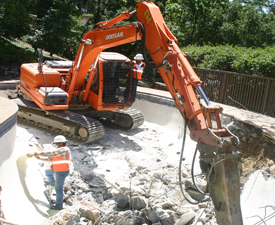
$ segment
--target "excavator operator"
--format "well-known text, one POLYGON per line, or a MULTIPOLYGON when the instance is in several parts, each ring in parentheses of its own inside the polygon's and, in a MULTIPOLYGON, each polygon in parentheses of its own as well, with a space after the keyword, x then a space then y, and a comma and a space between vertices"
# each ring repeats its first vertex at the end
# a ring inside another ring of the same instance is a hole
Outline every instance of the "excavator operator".
MULTIPOLYGON (((131 67, 130 73, 132 78, 132 88, 130 102, 133 103, 135 99, 136 95, 136 91, 138 83, 138 81, 141 79, 145 65, 146 64, 141 61, 144 60, 143 55, 139 53, 134 57, 134 61, 132 62, 131 67)), ((127 100, 127 97, 129 93, 130 82, 131 80, 129 76, 128 75, 126 83, 125 98, 123 99, 127 100)))
POLYGON ((57 150, 52 151, 38 152, 28 153, 27 156, 30 157, 34 156, 38 159, 45 161, 50 161, 51 165, 50 169, 46 169, 45 172, 47 179, 44 180, 45 184, 54 186, 55 188, 56 194, 56 198, 55 205, 51 205, 50 208, 54 210, 61 210, 63 205, 63 188, 65 180, 65 179, 69 174, 71 154, 70 155, 70 150, 66 145, 67 140, 64 136, 60 135, 59 135, 54 138, 53 145, 56 149, 57 150))

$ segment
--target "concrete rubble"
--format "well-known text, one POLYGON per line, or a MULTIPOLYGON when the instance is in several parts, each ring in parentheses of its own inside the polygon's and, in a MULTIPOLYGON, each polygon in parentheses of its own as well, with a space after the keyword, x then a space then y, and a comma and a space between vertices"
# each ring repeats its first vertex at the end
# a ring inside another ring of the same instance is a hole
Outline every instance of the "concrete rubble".
POLYGON ((242 182, 243 186, 251 174, 260 169, 267 167, 274 171, 275 169, 275 162, 274 164, 275 154, 274 150, 275 146, 275 139, 269 137, 271 136, 266 136, 266 132, 259 127, 254 126, 250 124, 244 123, 233 118, 228 116, 222 116, 222 122, 227 125, 228 129, 237 136, 239 137, 240 143, 235 149, 240 152, 240 156, 242 160, 242 182))
MULTIPOLYGON (((177 164, 173 165, 164 163, 160 164, 158 170, 154 168, 158 163, 156 159, 150 159, 151 164, 144 166, 137 165, 139 162, 134 160, 132 155, 119 152, 116 142, 112 142, 113 135, 104 138, 97 143, 89 146, 72 144, 71 149, 74 168, 65 182, 64 191, 66 195, 65 200, 66 209, 62 210, 47 220, 44 224, 67 224, 102 224, 106 225, 113 224, 128 225, 132 224, 139 225, 147 224, 176 225, 192 224, 191 221, 198 217, 198 224, 216 224, 213 211, 210 206, 208 210, 197 205, 186 204, 177 184, 177 164), (127 166, 127 169, 124 173, 125 178, 115 175, 116 180, 109 179, 107 174, 112 172, 112 167, 94 173, 93 170, 97 170, 101 160, 105 161, 107 157, 119 166, 125 162, 127 165, 122 165, 122 169, 127 166), (118 155, 124 155, 123 163, 118 155), (116 152, 116 156, 111 152, 116 152)), ((160 161, 164 160, 159 156, 160 161)))
MULTIPOLYGON (((155 162, 145 166, 137 165, 137 161, 130 155, 126 155, 119 151, 116 140, 115 142, 111 133, 96 144, 88 146, 83 145, 71 146, 74 165, 74 170, 66 181, 65 190, 67 197, 66 203, 67 207, 48 220, 46 224, 102 224, 107 225, 112 224, 131 225, 156 224, 167 225, 202 224, 213 225, 217 224, 215 218, 213 207, 210 200, 199 204, 193 205, 188 204, 180 192, 177 177, 177 164, 162 163, 160 166, 157 162, 163 162, 161 156, 156 157, 155 162), (108 158, 116 159, 121 158, 116 163, 125 168, 122 164, 127 163, 127 176, 108 182, 108 173, 112 172, 112 166, 105 168, 97 173, 93 173, 93 169, 100 167, 100 160, 108 161, 108 158), (64 219, 64 214, 68 215, 69 220, 64 219), (114 156, 112 152, 122 156, 120 157, 114 156), (127 182, 124 178, 128 176, 127 182)), ((244 153, 244 145, 248 147, 253 146, 261 140, 260 145, 258 143, 258 148, 264 147, 267 149, 271 148, 272 143, 268 139, 264 139, 259 129, 248 126, 231 118, 225 116, 221 119, 228 124, 228 128, 234 133, 241 137, 239 150, 244 153)), ((195 193, 200 197, 200 193, 192 186, 192 182, 190 178, 190 166, 187 162, 184 167, 184 171, 183 176, 189 178, 185 180, 185 187, 188 188, 187 192, 193 197, 189 192, 195 193)), ((243 185, 245 180, 253 171, 249 170, 244 174, 243 185)), ((141 151, 140 148, 133 147, 134 151, 141 151)), ((147 127, 147 131, 150 131, 151 127, 147 127)), ((256 171, 257 167, 251 169, 256 171)), ((152 132, 158 132, 153 129, 152 132)), ((274 161, 271 166, 274 166, 274 161)))

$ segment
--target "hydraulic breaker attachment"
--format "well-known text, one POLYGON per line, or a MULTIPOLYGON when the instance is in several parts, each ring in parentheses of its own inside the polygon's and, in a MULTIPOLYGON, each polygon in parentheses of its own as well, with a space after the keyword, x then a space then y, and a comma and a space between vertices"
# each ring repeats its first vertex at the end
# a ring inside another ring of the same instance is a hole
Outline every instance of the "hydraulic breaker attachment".
POLYGON ((221 148, 213 146, 206 145, 198 143, 197 147, 200 152, 200 164, 202 172, 206 174, 210 196, 213 202, 215 208, 216 218, 219 225, 243 225, 240 203, 240 175, 238 165, 238 161, 239 153, 234 151, 234 147, 232 144, 225 140, 221 148))

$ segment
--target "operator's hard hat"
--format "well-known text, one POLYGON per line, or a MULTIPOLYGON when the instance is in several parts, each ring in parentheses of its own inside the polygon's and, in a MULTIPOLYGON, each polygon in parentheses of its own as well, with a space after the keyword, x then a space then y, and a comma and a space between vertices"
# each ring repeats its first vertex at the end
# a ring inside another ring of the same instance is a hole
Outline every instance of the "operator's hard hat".
POLYGON ((137 55, 133 58, 136 60, 144 60, 143 55, 139 53, 140 54, 135 54, 137 55))
POLYGON ((66 138, 62 135, 59 135, 55 137, 53 143, 66 143, 67 142, 66 138))

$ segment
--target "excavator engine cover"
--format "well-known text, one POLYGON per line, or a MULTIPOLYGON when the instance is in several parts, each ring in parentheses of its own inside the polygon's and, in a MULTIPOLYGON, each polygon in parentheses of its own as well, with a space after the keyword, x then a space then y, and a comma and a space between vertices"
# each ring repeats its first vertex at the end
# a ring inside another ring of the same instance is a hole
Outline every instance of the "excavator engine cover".
POLYGON ((45 60, 44 65, 50 68, 71 68, 73 66, 73 62, 71 61, 46 61, 45 60))
POLYGON ((56 87, 47 87, 49 88, 44 87, 40 87, 39 90, 45 95, 47 90, 47 95, 45 99, 45 104, 55 104, 57 105, 62 104, 66 104, 67 102, 67 93, 60 88, 56 87))

